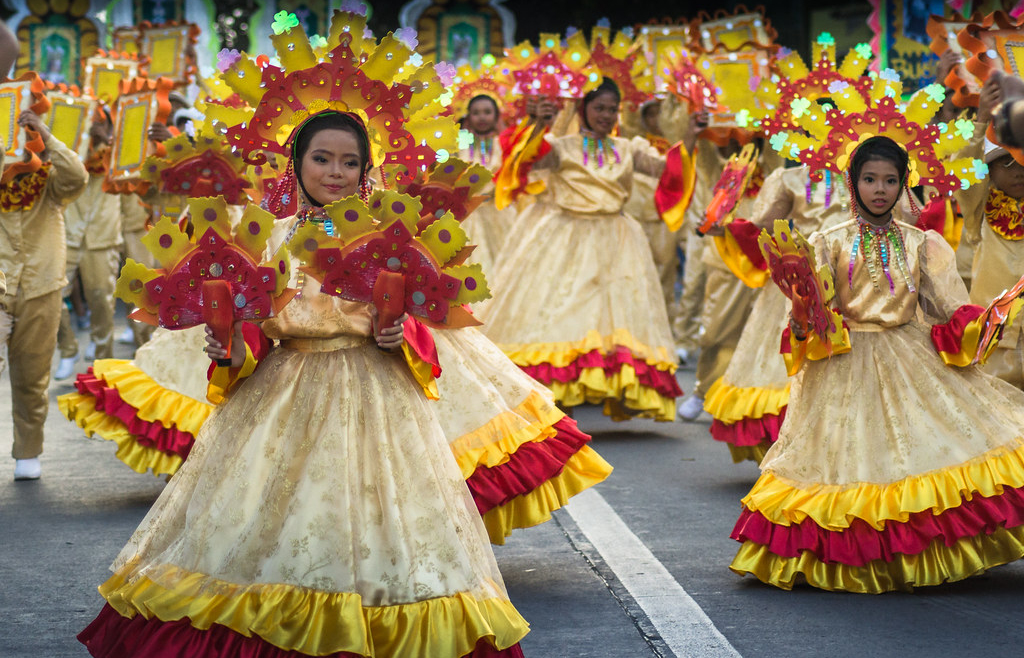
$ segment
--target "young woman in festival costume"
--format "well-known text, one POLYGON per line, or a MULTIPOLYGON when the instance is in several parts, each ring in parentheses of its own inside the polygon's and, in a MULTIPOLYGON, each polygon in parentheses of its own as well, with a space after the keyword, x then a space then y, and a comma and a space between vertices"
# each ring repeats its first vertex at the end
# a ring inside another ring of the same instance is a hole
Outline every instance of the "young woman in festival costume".
MULTIPOLYGON (((335 656, 516 656, 526 625, 508 600, 482 525, 451 455, 443 432, 401 354, 404 315, 393 327, 378 327, 371 305, 323 295, 318 282, 292 269, 292 284, 301 294, 261 327, 237 324, 230 354, 210 335, 208 353, 213 359, 231 358, 231 368, 215 368, 210 382, 228 395, 204 426, 193 451, 113 565, 115 574, 101 589, 109 604, 80 637, 95 656, 335 656)), ((328 110, 312 116, 295 130, 293 164, 299 187, 300 213, 277 223, 269 246, 271 254, 303 222, 321 223, 322 205, 360 192, 370 163, 370 146, 359 118, 328 110)))
MULTIPOLYGON (((607 81, 584 97, 581 106, 581 133, 542 142, 544 131, 536 130, 523 151, 543 155, 532 168, 550 168, 548 202, 535 204, 516 219, 519 241, 511 246, 491 279, 495 297, 480 312, 485 322, 484 332, 525 372, 550 387, 561 407, 569 408, 585 403, 604 404, 605 412, 618 420, 637 415, 668 421, 674 418, 674 399, 682 394, 674 377, 676 367, 672 337, 650 249, 640 224, 621 211, 631 189, 634 169, 661 176, 666 160, 643 139, 631 141, 611 136, 617 122, 620 95, 616 87, 607 81)), ((688 148, 682 157, 684 209, 693 186, 688 148)))
POLYGON ((970 183, 985 175, 984 165, 967 159, 942 163, 939 148, 959 149, 958 135, 922 127, 933 105, 919 93, 909 101, 905 118, 890 97, 865 113, 828 112, 828 126, 813 137, 788 136, 813 168, 828 165, 834 171, 846 163, 857 215, 852 219, 811 236, 816 264, 827 269, 835 286, 832 304, 843 320, 828 337, 808 328, 809 306, 794 302, 793 320, 782 338, 791 372, 795 373, 787 414, 778 439, 761 463, 762 474, 743 502, 745 507, 731 536, 743 543, 730 567, 738 574, 750 573, 769 584, 788 589, 801 580, 823 589, 875 593, 959 580, 1024 556, 1024 398, 1020 391, 970 365, 978 349, 982 308, 970 305, 950 247, 939 234, 895 221, 892 211, 907 184, 932 184, 947 194, 964 179, 970 183))
MULTIPOLYGON (((466 105, 465 115, 462 121, 462 128, 472 133, 472 143, 459 151, 459 158, 467 162, 481 164, 493 173, 501 165, 502 157, 500 142, 497 136, 500 113, 499 104, 491 94, 479 94, 472 97, 466 105)), ((510 206, 498 211, 493 199, 493 185, 483 192, 488 198, 461 223, 476 248, 469 261, 482 264, 485 273, 493 272, 497 256, 505 242, 515 217, 515 209, 510 206)))
MULTIPOLYGON (((983 183, 958 192, 956 196, 964 215, 964 238, 974 249, 970 294, 972 303, 984 304, 1002 291, 1012 287, 1024 272, 1024 169, 1007 150, 985 140, 984 135, 992 114, 991 108, 1002 102, 997 79, 991 77, 981 91, 979 109, 971 142, 965 153, 970 156, 984 159, 989 168, 989 176, 983 183)), ((997 349, 983 367, 988 372, 1024 390, 1024 335, 1018 322, 1004 329, 997 349)))

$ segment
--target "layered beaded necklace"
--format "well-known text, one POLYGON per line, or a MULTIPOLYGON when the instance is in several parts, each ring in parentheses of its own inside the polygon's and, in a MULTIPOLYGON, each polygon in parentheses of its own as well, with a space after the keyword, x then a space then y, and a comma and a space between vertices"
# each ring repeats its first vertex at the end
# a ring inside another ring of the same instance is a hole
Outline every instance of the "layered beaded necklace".
POLYGON ((311 222, 317 224, 322 224, 324 230, 327 235, 333 237, 334 233, 334 227, 332 218, 326 213, 325 208, 305 205, 300 208, 297 214, 297 221, 292 225, 287 234, 284 242, 287 243, 291 240, 297 230, 307 222, 311 222))
POLYGON ((604 168, 605 162, 609 160, 608 155, 608 150, 613 155, 616 164, 621 163, 621 157, 613 141, 610 137, 604 139, 596 138, 592 135, 586 132, 582 132, 582 159, 584 167, 588 166, 591 160, 593 160, 597 169, 604 168))
POLYGON ((469 147, 469 158, 470 162, 477 162, 486 167, 490 162, 493 152, 493 146, 494 138, 491 136, 484 138, 478 135, 473 135, 473 140, 469 147), (479 153, 479 158, 476 157, 479 153))
POLYGON ((883 272, 888 282, 890 294, 895 295, 895 287, 890 268, 890 264, 894 261, 911 294, 916 291, 906 260, 906 252, 902 232, 895 220, 890 220, 885 226, 876 226, 857 216, 858 233, 854 240, 849 261, 848 280, 851 290, 853 286, 853 272, 858 253, 862 253, 874 286, 877 290, 881 290, 880 283, 879 268, 883 272))

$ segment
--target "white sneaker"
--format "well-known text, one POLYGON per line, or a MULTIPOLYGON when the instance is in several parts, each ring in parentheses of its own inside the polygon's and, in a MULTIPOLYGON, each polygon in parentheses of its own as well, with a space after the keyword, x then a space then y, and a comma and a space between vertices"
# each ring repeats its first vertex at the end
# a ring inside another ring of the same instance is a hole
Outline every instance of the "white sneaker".
POLYGON ((77 362, 77 354, 76 356, 61 358, 58 366, 54 374, 54 380, 64 380, 70 378, 74 373, 74 369, 77 362))
POLYGON ((704 399, 695 395, 691 395, 678 405, 677 412, 680 418, 687 421, 695 421, 704 411, 703 407, 704 399))
POLYGON ((116 342, 120 344, 135 345, 135 336, 133 331, 130 326, 124 329, 116 338, 116 342))
POLYGON ((40 478, 41 474, 41 466, 39 458, 33 458, 29 459, 17 459, 14 474, 15 481, 24 480, 36 480, 40 478))
POLYGON ((95 360, 96 346, 94 342, 90 341, 85 350, 84 354, 85 360, 90 361, 95 360))

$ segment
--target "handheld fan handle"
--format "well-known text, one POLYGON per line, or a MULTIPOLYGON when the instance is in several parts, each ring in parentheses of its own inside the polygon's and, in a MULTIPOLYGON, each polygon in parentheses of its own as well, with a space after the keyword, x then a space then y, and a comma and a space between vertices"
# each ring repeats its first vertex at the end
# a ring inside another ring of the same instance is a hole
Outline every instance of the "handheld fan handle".
POLYGON ((728 193, 727 189, 719 189, 715 194, 708 206, 705 213, 705 220, 696 230, 699 236, 704 236, 718 221, 721 213, 722 207, 726 201, 728 193))
POLYGON ((373 288, 373 302, 378 312, 378 327, 385 328, 393 326, 395 322, 405 311, 405 278, 403 274, 384 270, 379 273, 373 288))
POLYGON ((229 356, 222 359, 214 359, 218 366, 226 367, 231 365, 231 353, 234 318, 234 305, 230 283, 222 280, 208 280, 202 282, 202 313, 204 322, 212 328, 214 338, 221 343, 229 356))

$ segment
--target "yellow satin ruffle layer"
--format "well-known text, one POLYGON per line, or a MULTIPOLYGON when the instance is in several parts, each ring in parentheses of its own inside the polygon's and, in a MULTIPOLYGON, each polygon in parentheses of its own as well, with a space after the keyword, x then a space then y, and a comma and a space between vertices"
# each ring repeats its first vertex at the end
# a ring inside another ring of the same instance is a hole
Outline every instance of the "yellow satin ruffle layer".
POLYGON ((533 391, 513 410, 500 413, 481 427, 458 438, 449 444, 464 478, 469 478, 478 467, 493 467, 507 462, 510 455, 525 443, 542 441, 557 435, 552 426, 566 415, 552 405, 538 391, 533 391), (524 418, 529 418, 533 421, 524 425, 524 418))
POLYGON ((727 425, 731 425, 745 419, 754 419, 769 415, 779 415, 789 402, 790 388, 788 384, 782 388, 738 387, 727 384, 721 376, 709 389, 705 397, 704 408, 713 418, 727 425))
POLYGON ((675 359, 664 347, 652 348, 635 339, 627 329, 616 329, 609 335, 603 335, 595 330, 590 330, 582 340, 553 343, 519 344, 499 344, 499 346, 514 363, 521 366, 532 366, 546 364, 559 368, 568 366, 581 356, 597 350, 604 354, 612 354, 618 346, 628 349, 635 358, 664 371, 674 373, 678 367, 675 359))
POLYGON ((905 478, 892 484, 810 485, 801 486, 786 482, 769 471, 762 474, 742 502, 749 510, 759 512, 773 524, 789 526, 810 518, 819 526, 827 530, 844 530, 857 517, 881 531, 887 521, 907 522, 910 514, 929 509, 935 514, 960 506, 962 499, 978 495, 989 497, 1002 494, 1004 487, 1017 488, 1024 486, 1024 439, 1018 439, 1014 444, 992 450, 970 461, 951 467, 905 478))
POLYGON ((726 444, 729 450, 733 463, 741 463, 748 460, 760 464, 771 447, 773 442, 765 440, 755 446, 739 446, 729 443, 726 444))
POLYGON ((106 440, 114 442, 118 447, 115 457, 137 472, 144 473, 149 469, 157 476, 174 474, 180 467, 184 460, 178 455, 164 452, 152 447, 140 445, 121 420, 95 409, 95 398, 77 392, 58 397, 58 406, 61 413, 84 430, 87 436, 97 435, 106 440))
POLYGON ((565 505, 571 497, 606 479, 612 470, 611 466, 592 449, 585 445, 568 460, 560 473, 531 491, 485 513, 482 518, 491 544, 503 545, 505 538, 515 529, 531 527, 549 520, 553 511, 565 505))
POLYGON ((675 398, 664 397, 654 389, 640 384, 634 369, 628 365, 623 365, 618 372, 609 377, 602 368, 589 368, 581 370, 578 379, 566 383, 554 381, 547 384, 558 403, 564 407, 572 407, 584 404, 604 404, 604 414, 616 421, 623 421, 639 417, 669 422, 675 419, 675 398))
POLYGON ((1024 556, 1024 525, 1012 529, 998 528, 993 533, 961 538, 948 547, 941 538, 934 541, 921 553, 914 555, 897 554, 892 561, 876 560, 862 566, 820 562, 809 550, 794 558, 786 558, 773 554, 765 546, 745 541, 730 566, 731 570, 742 576, 749 573, 766 583, 788 590, 800 579, 817 588, 862 593, 879 593, 897 590, 910 590, 915 586, 931 586, 961 580, 1018 559, 1024 556))
POLYGON ((130 618, 137 614, 172 622, 187 617, 193 627, 204 630, 218 623, 250 638, 254 633, 276 647, 315 656, 345 651, 365 656, 412 656, 458 658, 471 652, 481 638, 488 638, 499 650, 517 644, 528 631, 528 626, 507 598, 479 600, 465 593, 390 606, 363 606, 361 596, 350 592, 329 593, 283 584, 238 585, 170 566, 159 568, 160 573, 126 582, 127 568, 116 574, 99 588, 106 601, 121 615, 130 618))
POLYGON ((207 404, 162 386, 128 360, 105 359, 96 361, 93 365, 93 372, 96 377, 103 380, 109 386, 116 389, 122 400, 138 410, 138 417, 149 422, 158 422, 166 428, 174 427, 195 436, 214 408, 212 404, 207 404))

